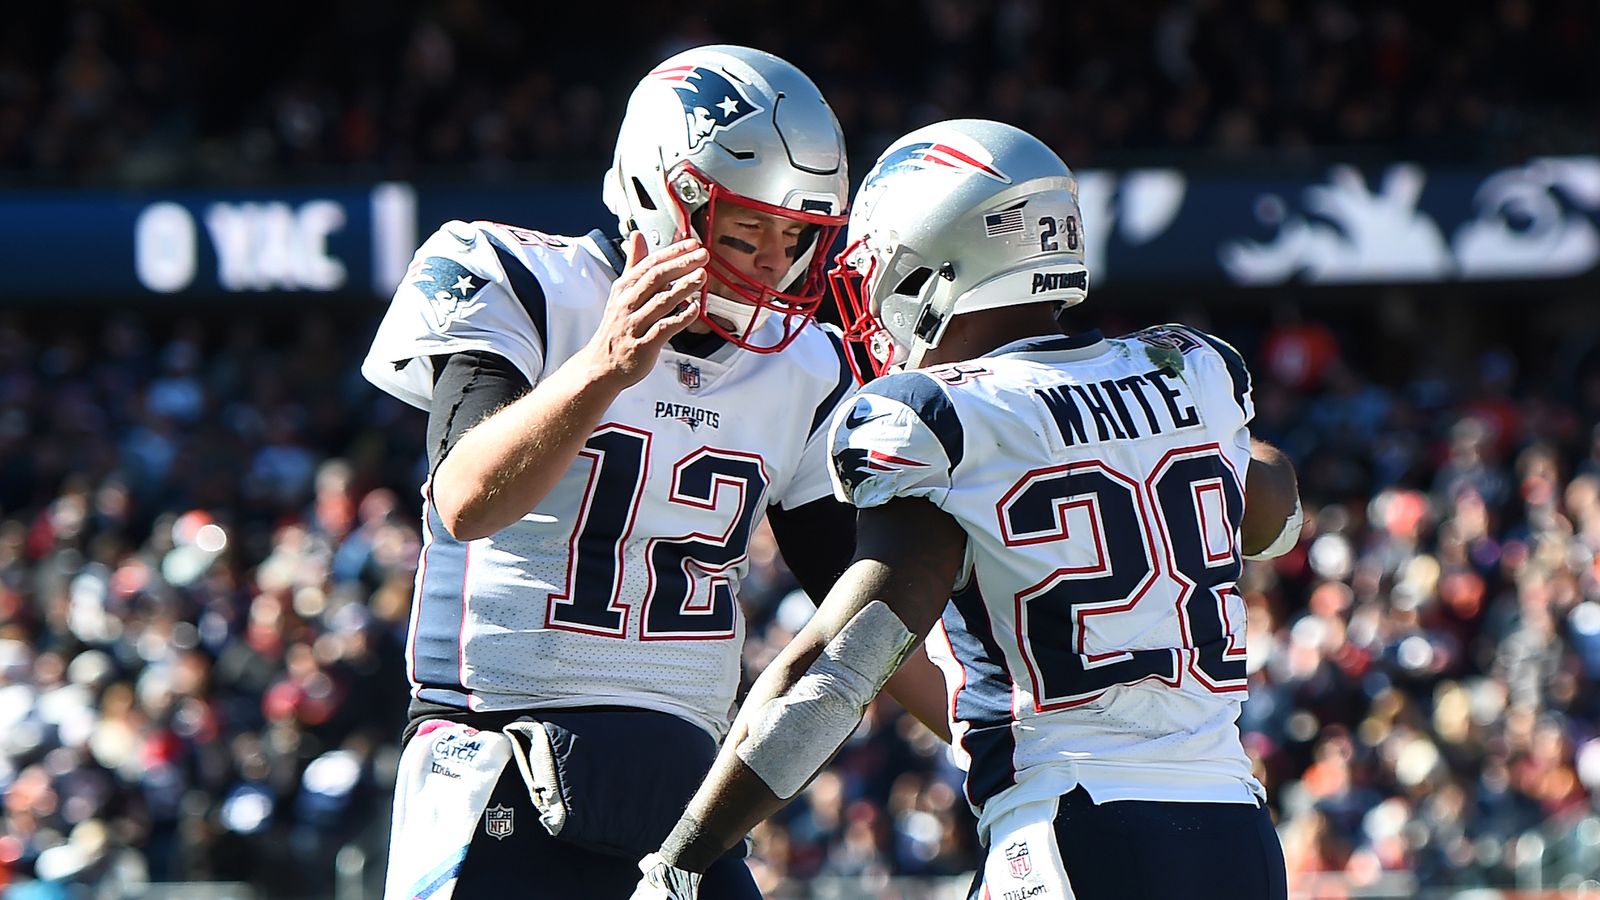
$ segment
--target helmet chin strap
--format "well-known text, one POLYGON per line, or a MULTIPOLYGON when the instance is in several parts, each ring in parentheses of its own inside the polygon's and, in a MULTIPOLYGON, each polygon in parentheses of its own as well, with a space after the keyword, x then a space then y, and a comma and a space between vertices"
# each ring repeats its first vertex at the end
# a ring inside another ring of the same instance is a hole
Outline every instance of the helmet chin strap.
POLYGON ((950 266, 946 263, 925 282, 919 293, 919 310, 917 320, 913 325, 910 344, 906 351, 902 370, 921 369, 927 356, 940 342, 951 317, 950 308, 955 304, 943 288, 949 283, 944 271, 950 266))
POLYGON ((896 371, 907 371, 921 368, 927 355, 934 347, 918 340, 913 345, 907 352, 903 361, 896 363, 892 368, 896 371))
POLYGON ((722 319, 723 326, 732 333, 741 337, 747 337, 762 326, 770 313, 770 309, 730 299, 708 291, 703 296, 702 317, 722 319))

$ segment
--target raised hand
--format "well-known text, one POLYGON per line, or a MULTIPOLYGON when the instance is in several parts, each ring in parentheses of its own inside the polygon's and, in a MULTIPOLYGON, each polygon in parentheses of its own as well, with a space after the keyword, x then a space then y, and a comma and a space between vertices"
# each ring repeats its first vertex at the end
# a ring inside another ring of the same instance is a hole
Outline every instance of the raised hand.
POLYGON ((649 372, 666 341, 692 323, 699 314, 699 294, 706 277, 707 252, 694 238, 677 242, 646 256, 647 245, 643 236, 635 231, 625 240, 627 265, 612 287, 602 322, 584 350, 597 378, 613 380, 619 389, 637 383, 649 372))

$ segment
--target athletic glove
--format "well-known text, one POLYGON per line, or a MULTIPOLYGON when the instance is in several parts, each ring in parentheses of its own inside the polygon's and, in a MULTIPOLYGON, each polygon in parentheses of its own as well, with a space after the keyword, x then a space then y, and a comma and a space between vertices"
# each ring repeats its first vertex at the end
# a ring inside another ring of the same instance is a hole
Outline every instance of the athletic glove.
POLYGON ((678 868, 665 862, 658 853, 653 852, 639 861, 639 867, 643 875, 629 900, 697 900, 701 875, 678 868))

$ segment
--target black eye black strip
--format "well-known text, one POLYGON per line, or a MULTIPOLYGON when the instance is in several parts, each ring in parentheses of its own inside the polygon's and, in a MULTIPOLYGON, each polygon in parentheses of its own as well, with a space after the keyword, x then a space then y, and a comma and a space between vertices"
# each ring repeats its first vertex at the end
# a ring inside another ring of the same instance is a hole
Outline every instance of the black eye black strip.
POLYGON ((734 249, 740 252, 752 254, 757 252, 757 246, 731 235, 723 235, 718 238, 718 243, 734 249))

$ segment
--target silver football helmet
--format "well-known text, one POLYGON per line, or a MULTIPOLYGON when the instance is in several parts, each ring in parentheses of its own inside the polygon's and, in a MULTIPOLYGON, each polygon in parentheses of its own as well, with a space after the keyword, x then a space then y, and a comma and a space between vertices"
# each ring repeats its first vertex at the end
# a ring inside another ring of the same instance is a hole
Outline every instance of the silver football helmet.
POLYGON ((709 46, 687 50, 666 60, 640 82, 630 98, 604 186, 604 202, 617 217, 622 235, 640 230, 653 251, 694 233, 704 240, 711 256, 701 315, 714 331, 742 347, 768 353, 786 346, 814 316, 824 294, 826 254, 844 223, 849 190, 842 130, 815 85, 794 66, 771 54, 738 46, 709 46), (734 206, 798 222, 803 228, 793 263, 776 289, 743 273, 709 241, 715 215, 727 213, 734 206), (769 316, 781 316, 782 327, 757 339, 755 333, 769 316))
POLYGON ((865 344, 875 376, 894 368, 917 368, 928 351, 939 344, 952 315, 1012 305, 1049 301, 1064 306, 1082 302, 1088 287, 1076 179, 1063 161, 1040 140, 1013 126, 987 120, 954 120, 926 126, 899 139, 881 155, 859 190, 850 217, 846 246, 832 272, 847 338, 865 344))

